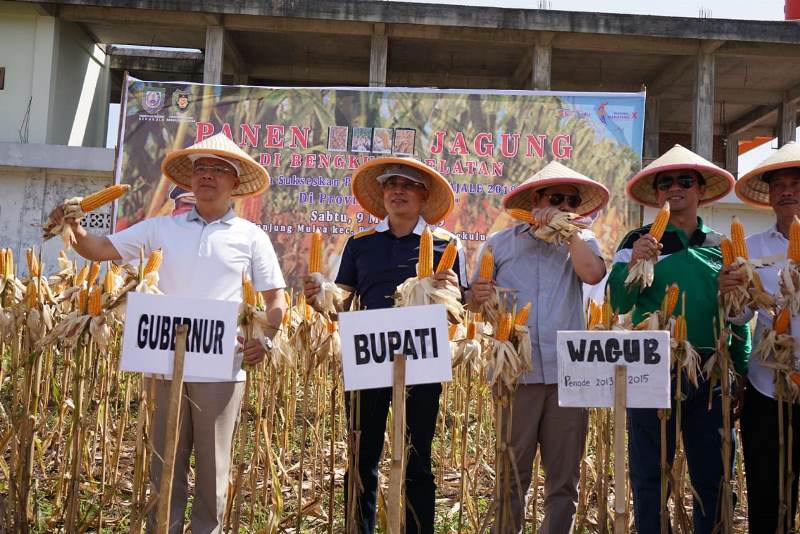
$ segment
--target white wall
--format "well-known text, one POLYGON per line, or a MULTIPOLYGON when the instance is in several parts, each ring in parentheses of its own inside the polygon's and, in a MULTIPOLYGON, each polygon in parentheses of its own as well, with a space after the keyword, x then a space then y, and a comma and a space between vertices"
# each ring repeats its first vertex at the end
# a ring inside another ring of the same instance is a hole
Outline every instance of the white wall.
POLYGON ((73 135, 73 144, 87 146, 105 146, 109 87, 109 73, 106 56, 76 24, 38 15, 33 7, 20 3, 0 1, 0 65, 6 68, 4 90, 0 91, 0 114, 6 127, 0 131, 0 141, 20 142, 20 131, 30 104, 26 142, 33 143, 67 144, 77 124, 79 135, 73 135))

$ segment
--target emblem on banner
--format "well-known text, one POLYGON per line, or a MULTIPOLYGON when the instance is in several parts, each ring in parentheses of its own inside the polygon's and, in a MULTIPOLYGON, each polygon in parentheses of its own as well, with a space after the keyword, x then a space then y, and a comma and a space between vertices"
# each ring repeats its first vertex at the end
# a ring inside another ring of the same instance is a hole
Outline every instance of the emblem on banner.
POLYGON ((188 90, 175 90, 172 95, 172 100, 173 106, 175 110, 178 114, 186 114, 189 110, 191 103, 192 93, 188 90))
POLYGON ((165 88, 154 88, 145 88, 141 101, 142 106, 146 112, 152 115, 158 113, 164 107, 165 93, 165 88))

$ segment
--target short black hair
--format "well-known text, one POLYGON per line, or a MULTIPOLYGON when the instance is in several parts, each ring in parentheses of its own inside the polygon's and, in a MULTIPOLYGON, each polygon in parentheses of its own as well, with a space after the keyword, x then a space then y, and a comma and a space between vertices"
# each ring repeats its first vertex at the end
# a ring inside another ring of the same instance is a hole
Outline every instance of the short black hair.
MULTIPOLYGON (((698 185, 699 186, 705 186, 706 182, 705 177, 700 172, 695 169, 685 169, 685 172, 693 174, 698 185)), ((654 175, 652 184, 653 190, 657 190, 657 185, 659 177, 666 171, 661 171, 654 175)))
POLYGON ((793 171, 798 174, 800 174, 800 167, 783 167, 785 168, 774 169, 766 172, 762 174, 761 179, 764 182, 768 184, 780 173, 786 171, 793 171))

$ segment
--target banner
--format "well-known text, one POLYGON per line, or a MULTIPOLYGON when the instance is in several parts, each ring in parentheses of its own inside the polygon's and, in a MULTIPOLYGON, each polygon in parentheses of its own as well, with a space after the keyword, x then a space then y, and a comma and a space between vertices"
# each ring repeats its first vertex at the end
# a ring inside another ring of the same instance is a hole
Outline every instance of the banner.
POLYGON ((310 233, 317 229, 323 232, 328 275, 334 270, 347 236, 378 223, 359 207, 349 188, 352 171, 365 160, 384 155, 413 156, 438 170, 449 180, 457 198, 456 208, 442 225, 462 238, 470 262, 487 235, 514 223, 501 209, 502 196, 554 159, 605 184, 611 192, 610 203, 594 223, 608 258, 629 226, 628 207, 624 193, 626 180, 641 168, 645 93, 606 94, 527 91, 479 91, 387 88, 285 88, 226 86, 127 80, 116 181, 132 185, 132 191, 118 202, 114 230, 119 231, 145 218, 171 214, 177 205, 169 197, 171 185, 160 173, 160 163, 166 154, 223 131, 266 168, 272 180, 265 194, 235 202, 237 212, 269 232, 289 285, 295 285, 304 272, 310 233))

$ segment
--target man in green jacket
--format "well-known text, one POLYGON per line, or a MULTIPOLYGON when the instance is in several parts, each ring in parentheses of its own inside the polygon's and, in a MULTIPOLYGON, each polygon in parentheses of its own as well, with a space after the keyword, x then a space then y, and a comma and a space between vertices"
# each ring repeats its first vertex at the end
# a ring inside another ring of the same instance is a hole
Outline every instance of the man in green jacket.
MULTIPOLYGON (((721 267, 720 234, 707 227, 697 215, 698 207, 724 197, 734 187, 734 179, 729 173, 677 144, 630 180, 626 189, 632 199, 646 206, 660 208, 666 201, 671 205, 670 219, 660 243, 649 233, 650 225, 632 231, 624 238, 615 255, 613 267, 608 281, 612 306, 618 313, 631 313, 633 323, 637 324, 647 314, 660 308, 667 288, 674 283, 679 285, 681 298, 675 313, 681 313, 684 298, 689 341, 700 354, 702 365, 715 351, 717 335, 715 325, 718 314, 718 277, 721 267), (636 283, 626 286, 630 269, 643 259, 655 261, 653 284, 645 288, 636 283)), ((721 388, 717 385, 712 391, 706 377, 699 376, 696 388, 682 375, 681 428, 692 485, 700 499, 695 498, 693 517, 694 531, 701 534, 711 533, 718 519, 718 502, 723 480, 721 388)), ((661 485, 660 449, 660 423, 657 409, 629 409, 629 461, 637 532, 659 532, 661 485)), ((730 354, 738 373, 745 373, 750 347, 749 329, 745 327, 733 327, 734 334, 730 354)), ((668 421, 667 458, 670 465, 674 456, 676 440, 674 408, 668 421)))

